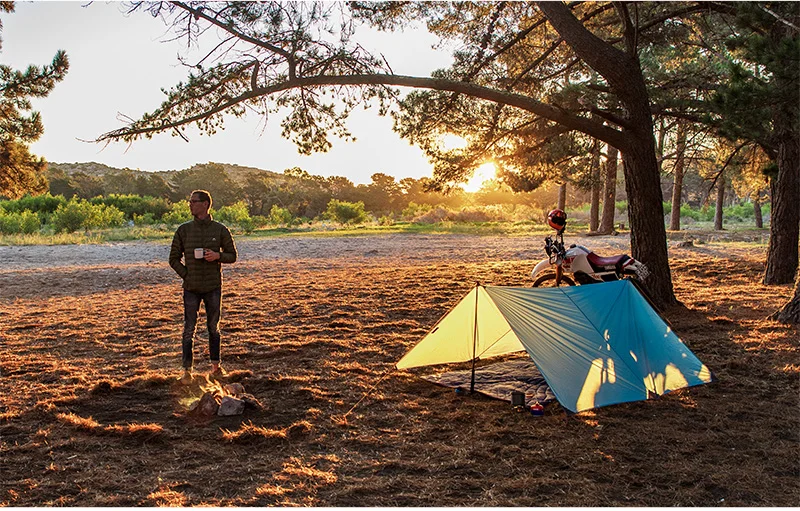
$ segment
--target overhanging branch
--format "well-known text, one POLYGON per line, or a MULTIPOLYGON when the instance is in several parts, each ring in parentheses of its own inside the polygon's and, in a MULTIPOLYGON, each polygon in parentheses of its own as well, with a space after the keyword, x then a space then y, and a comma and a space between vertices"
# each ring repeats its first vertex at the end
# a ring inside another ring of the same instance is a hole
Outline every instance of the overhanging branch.
POLYGON ((628 144, 628 138, 622 132, 541 102, 524 95, 494 89, 475 84, 435 78, 384 74, 356 74, 337 76, 319 76, 291 79, 265 87, 256 88, 195 115, 155 125, 136 127, 135 125, 106 133, 100 136, 97 141, 131 138, 165 131, 201 121, 241 103, 258 97, 267 96, 292 89, 324 86, 349 85, 355 86, 372 85, 382 85, 429 89, 454 92, 489 101, 516 107, 565 126, 570 129, 579 131, 610 144, 624 152, 628 144))

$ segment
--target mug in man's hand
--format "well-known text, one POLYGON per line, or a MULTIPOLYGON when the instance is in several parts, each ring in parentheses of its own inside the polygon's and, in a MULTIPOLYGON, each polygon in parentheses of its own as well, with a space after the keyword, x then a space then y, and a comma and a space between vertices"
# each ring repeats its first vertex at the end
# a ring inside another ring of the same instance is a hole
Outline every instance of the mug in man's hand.
POLYGON ((197 248, 195 249, 194 250, 194 255, 195 259, 204 259, 205 255, 204 254, 204 249, 202 248, 197 248))

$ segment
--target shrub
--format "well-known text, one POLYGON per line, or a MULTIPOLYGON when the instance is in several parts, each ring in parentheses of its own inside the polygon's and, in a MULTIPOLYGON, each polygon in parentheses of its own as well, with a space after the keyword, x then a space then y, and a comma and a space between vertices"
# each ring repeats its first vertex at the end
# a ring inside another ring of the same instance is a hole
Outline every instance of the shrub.
POLYGON ((237 225, 243 232, 247 233, 251 233, 255 228, 255 222, 249 217, 246 219, 242 219, 237 225))
POLYGON ((227 225, 236 225, 243 228, 247 225, 250 225, 252 231, 252 220, 250 217, 248 209, 245 203, 241 201, 229 206, 224 206, 214 215, 215 219, 227 225))
POLYGON ((180 201, 171 205, 170 211, 166 213, 162 216, 161 221, 169 225, 178 225, 190 221, 192 218, 191 212, 187 201, 180 201))
POLYGON ((88 228, 98 228, 119 227, 125 224, 125 216, 123 212, 113 206, 98 205, 93 208, 91 222, 88 228))
POLYGON ((752 203, 748 204, 740 204, 731 206, 723 209, 723 217, 736 221, 735 218, 744 219, 754 219, 754 211, 752 203))
POLYGON ((115 227, 123 225, 125 218, 124 213, 115 207, 102 204, 92 204, 85 199, 73 199, 58 207, 52 216, 52 222, 56 232, 74 232, 81 228, 85 229, 115 227))
POLYGON ((448 215, 448 220, 459 222, 487 222, 491 220, 490 215, 485 211, 474 209, 464 209, 464 210, 448 215))
POLYGON ((7 213, 21 213, 26 210, 36 213, 51 214, 68 201, 61 195, 53 196, 49 193, 35 196, 27 195, 19 199, 15 200, 0 201, 0 205, 7 213))
POLYGON ((270 210, 269 215, 269 223, 273 225, 288 225, 293 221, 293 217, 290 211, 286 208, 281 207, 276 204, 273 204, 270 210))
POLYGON ((90 200, 91 204, 103 204, 107 206, 113 206, 120 210, 125 214, 125 218, 129 220, 133 220, 135 214, 142 216, 150 212, 154 218, 159 218, 171 210, 169 203, 166 199, 147 196, 110 194, 108 197, 97 197, 90 200))
POLYGON ((133 212, 133 217, 132 221, 135 226, 139 226, 152 225, 156 223, 156 219, 154 214, 150 212, 140 215, 133 212))
POLYGON ((695 221, 700 221, 700 215, 699 211, 693 209, 687 204, 682 204, 680 210, 680 214, 681 218, 690 218, 695 221))
POLYGON ((256 228, 262 228, 268 225, 269 225, 270 222, 268 218, 262 215, 256 215, 251 217, 253 223, 256 228))
POLYGON ((440 206, 412 219, 414 223, 423 224, 429 224, 438 223, 444 221, 451 214, 448 210, 440 206))
POLYGON ((65 205, 60 206, 53 214, 52 221, 56 232, 66 232, 70 233, 76 231, 87 224, 91 215, 89 208, 92 206, 84 201, 81 202, 71 201, 65 205))
POLYGON ((484 207, 488 214, 496 221, 529 222, 533 222, 537 224, 542 223, 541 219, 546 217, 546 213, 542 214, 538 209, 529 205, 517 204, 507 204, 503 205, 495 205, 484 207))
POLYGON ((715 213, 715 209, 708 205, 704 205, 699 211, 699 215, 701 220, 706 222, 714 220, 715 213))
POLYGON ((30 211, 27 211, 7 213, 3 208, 0 208, 0 233, 5 234, 32 234, 36 232, 41 228, 41 224, 38 215, 30 211))
POLYGON ((344 201, 340 201, 336 199, 329 200, 326 211, 323 214, 324 217, 342 224, 356 224, 364 222, 368 219, 364 203, 361 201, 355 203, 344 201))
POLYGON ((408 203, 408 206, 402 210, 401 217, 406 220, 412 220, 432 210, 433 206, 430 204, 418 204, 412 201, 408 203))

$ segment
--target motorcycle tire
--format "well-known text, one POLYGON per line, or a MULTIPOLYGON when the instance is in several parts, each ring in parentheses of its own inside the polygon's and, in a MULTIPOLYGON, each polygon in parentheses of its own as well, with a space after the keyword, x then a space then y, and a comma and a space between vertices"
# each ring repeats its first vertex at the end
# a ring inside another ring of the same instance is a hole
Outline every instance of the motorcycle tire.
MULTIPOLYGON (((547 272, 536 278, 531 287, 556 287, 556 272, 547 272)), ((565 275, 562 275, 560 284, 562 285, 575 286, 575 281, 571 278, 565 275)))

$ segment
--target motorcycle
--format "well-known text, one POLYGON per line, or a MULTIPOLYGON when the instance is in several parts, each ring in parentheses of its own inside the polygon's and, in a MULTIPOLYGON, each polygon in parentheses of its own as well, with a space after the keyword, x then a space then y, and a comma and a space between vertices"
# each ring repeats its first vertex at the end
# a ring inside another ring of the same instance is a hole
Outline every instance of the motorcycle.
POLYGON ((584 246, 573 244, 567 249, 564 244, 563 237, 563 227, 558 231, 554 240, 552 236, 545 237, 545 251, 549 257, 537 263, 531 274, 533 281, 532 287, 556 287, 562 285, 573 286, 577 284, 583 285, 625 279, 633 279, 641 283, 648 277, 649 271, 644 264, 627 255, 619 255, 608 257, 602 257, 584 246))

